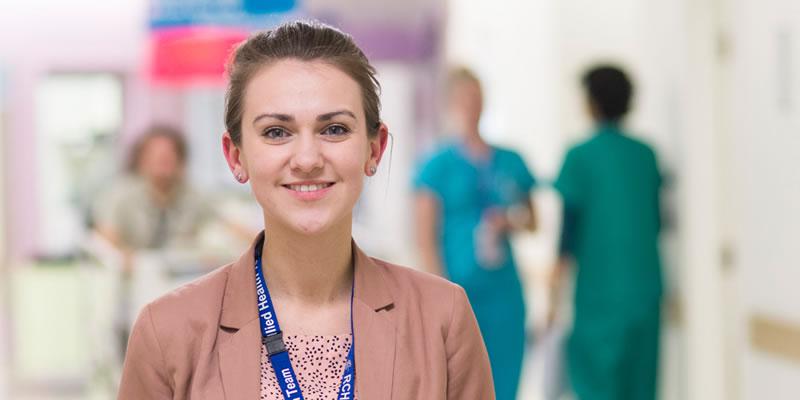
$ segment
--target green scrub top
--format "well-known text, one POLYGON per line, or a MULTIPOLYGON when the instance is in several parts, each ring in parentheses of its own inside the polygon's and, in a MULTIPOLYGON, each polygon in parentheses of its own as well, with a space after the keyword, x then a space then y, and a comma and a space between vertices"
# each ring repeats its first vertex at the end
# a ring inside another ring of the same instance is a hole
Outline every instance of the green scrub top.
POLYGON ((572 332, 568 342, 568 364, 570 381, 577 398, 581 400, 652 400, 656 398, 662 281, 657 242, 660 227, 659 190, 661 181, 654 152, 646 145, 623 134, 617 125, 603 124, 589 140, 572 148, 567 154, 555 186, 564 199, 564 227, 562 231, 561 252, 574 255, 577 265, 575 295, 575 313, 572 332))
POLYGON ((589 306, 633 307, 645 301, 658 301, 662 291, 661 268, 657 242, 660 225, 659 195, 661 182, 655 154, 649 146, 622 133, 616 124, 603 124, 589 140, 569 150, 555 185, 564 200, 565 222, 561 244, 561 252, 574 256, 577 264, 576 307, 589 306))

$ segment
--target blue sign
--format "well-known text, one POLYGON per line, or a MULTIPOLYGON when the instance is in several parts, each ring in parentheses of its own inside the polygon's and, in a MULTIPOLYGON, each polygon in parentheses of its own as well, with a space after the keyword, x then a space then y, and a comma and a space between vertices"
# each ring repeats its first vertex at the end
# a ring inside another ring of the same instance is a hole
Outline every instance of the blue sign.
POLYGON ((250 14, 259 14, 280 13, 294 10, 296 1, 292 0, 243 0, 243 9, 250 14))
POLYGON ((150 0, 150 7, 149 20, 151 29, 181 26, 192 26, 197 25, 210 26, 228 26, 261 28, 279 23, 285 18, 286 14, 296 9, 297 5, 297 0, 150 0))

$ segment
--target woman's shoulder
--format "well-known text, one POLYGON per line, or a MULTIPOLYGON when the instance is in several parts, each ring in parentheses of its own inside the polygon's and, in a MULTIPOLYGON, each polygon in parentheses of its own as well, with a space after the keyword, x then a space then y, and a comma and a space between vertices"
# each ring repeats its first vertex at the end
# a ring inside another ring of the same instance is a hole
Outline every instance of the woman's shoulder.
POLYGON ((232 263, 209 273, 162 296, 148 304, 141 310, 131 331, 128 343, 120 393, 127 393, 126 398, 154 398, 142 394, 162 394, 173 390, 177 393, 185 393, 197 369, 209 367, 206 355, 214 352, 219 332, 222 306, 228 281, 231 277, 231 269, 232 263))
POLYGON ((467 301, 464 291, 460 286, 441 277, 433 274, 408 267, 395 264, 380 259, 372 258, 373 262, 382 272, 388 289, 391 293, 395 303, 415 303, 423 307, 432 314, 434 310, 439 310, 449 317, 453 309, 458 306, 458 302, 467 301))
POLYGON ((425 166, 439 165, 439 164, 451 162, 456 157, 458 150, 458 144, 452 141, 443 141, 438 143, 431 148, 424 152, 421 158, 421 164, 425 166))
POLYGON ((229 274, 232 263, 218 268, 157 298, 145 306, 140 315, 147 314, 151 324, 155 327, 156 332, 168 336, 179 336, 186 334, 185 329, 210 328, 216 331, 229 274))
POLYGON ((434 290, 434 291, 458 289, 459 286, 439 276, 413 268, 396 264, 374 257, 369 257, 384 273, 390 280, 393 283, 399 287, 407 287, 411 286, 423 290, 434 290))

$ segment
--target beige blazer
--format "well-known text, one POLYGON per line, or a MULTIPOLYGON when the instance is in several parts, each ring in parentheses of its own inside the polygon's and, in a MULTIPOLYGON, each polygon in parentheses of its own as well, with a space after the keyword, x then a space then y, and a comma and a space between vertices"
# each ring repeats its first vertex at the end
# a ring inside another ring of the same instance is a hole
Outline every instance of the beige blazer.
MULTIPOLYGON (((488 356, 473 313, 463 289, 441 278, 367 257, 354 243, 355 287, 353 310, 355 346, 356 394, 360 400, 410 399, 415 400, 455 399, 474 400, 495 398, 488 356)), ((260 352, 261 340, 256 301, 253 250, 252 246, 237 262, 225 266, 156 300, 141 311, 131 333, 118 398, 124 400, 167 399, 202 399, 257 400, 260 396, 260 352)))

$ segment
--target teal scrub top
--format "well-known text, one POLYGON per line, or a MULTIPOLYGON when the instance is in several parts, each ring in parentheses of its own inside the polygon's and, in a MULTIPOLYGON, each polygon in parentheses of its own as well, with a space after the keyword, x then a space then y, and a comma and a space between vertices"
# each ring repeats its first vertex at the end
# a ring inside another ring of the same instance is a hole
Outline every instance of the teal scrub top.
POLYGON ((482 297, 498 296, 497 290, 510 282, 518 288, 519 282, 508 236, 502 237, 500 241, 503 263, 498 269, 487 269, 480 266, 475 250, 475 232, 485 208, 492 207, 504 208, 516 204, 527 203, 530 193, 536 182, 522 158, 514 151, 492 146, 490 157, 481 162, 470 159, 459 143, 448 143, 422 163, 414 180, 415 191, 424 190, 432 192, 440 202, 442 216, 439 243, 445 269, 450 279, 465 288, 474 303, 482 297))
POLYGON ((591 138, 569 150, 555 184, 564 199, 565 224, 561 245, 562 253, 573 255, 577 263, 576 294, 576 307, 618 306, 629 309, 637 304, 650 304, 660 299, 662 288, 661 268, 657 242, 660 228, 660 215, 659 196, 661 179, 654 151, 649 146, 624 134, 617 124, 602 124, 591 138))
POLYGON ((440 201, 439 247, 447 277, 465 289, 479 325, 491 362, 497 400, 514 400, 517 394, 525 345, 525 300, 508 237, 501 237, 498 242, 502 261, 490 268, 482 266, 476 253, 476 236, 483 212, 491 207, 502 208, 527 202, 536 181, 519 155, 512 151, 492 146, 490 156, 483 160, 471 159, 460 144, 452 143, 444 146, 421 165, 414 181, 415 190, 432 192, 440 201))

